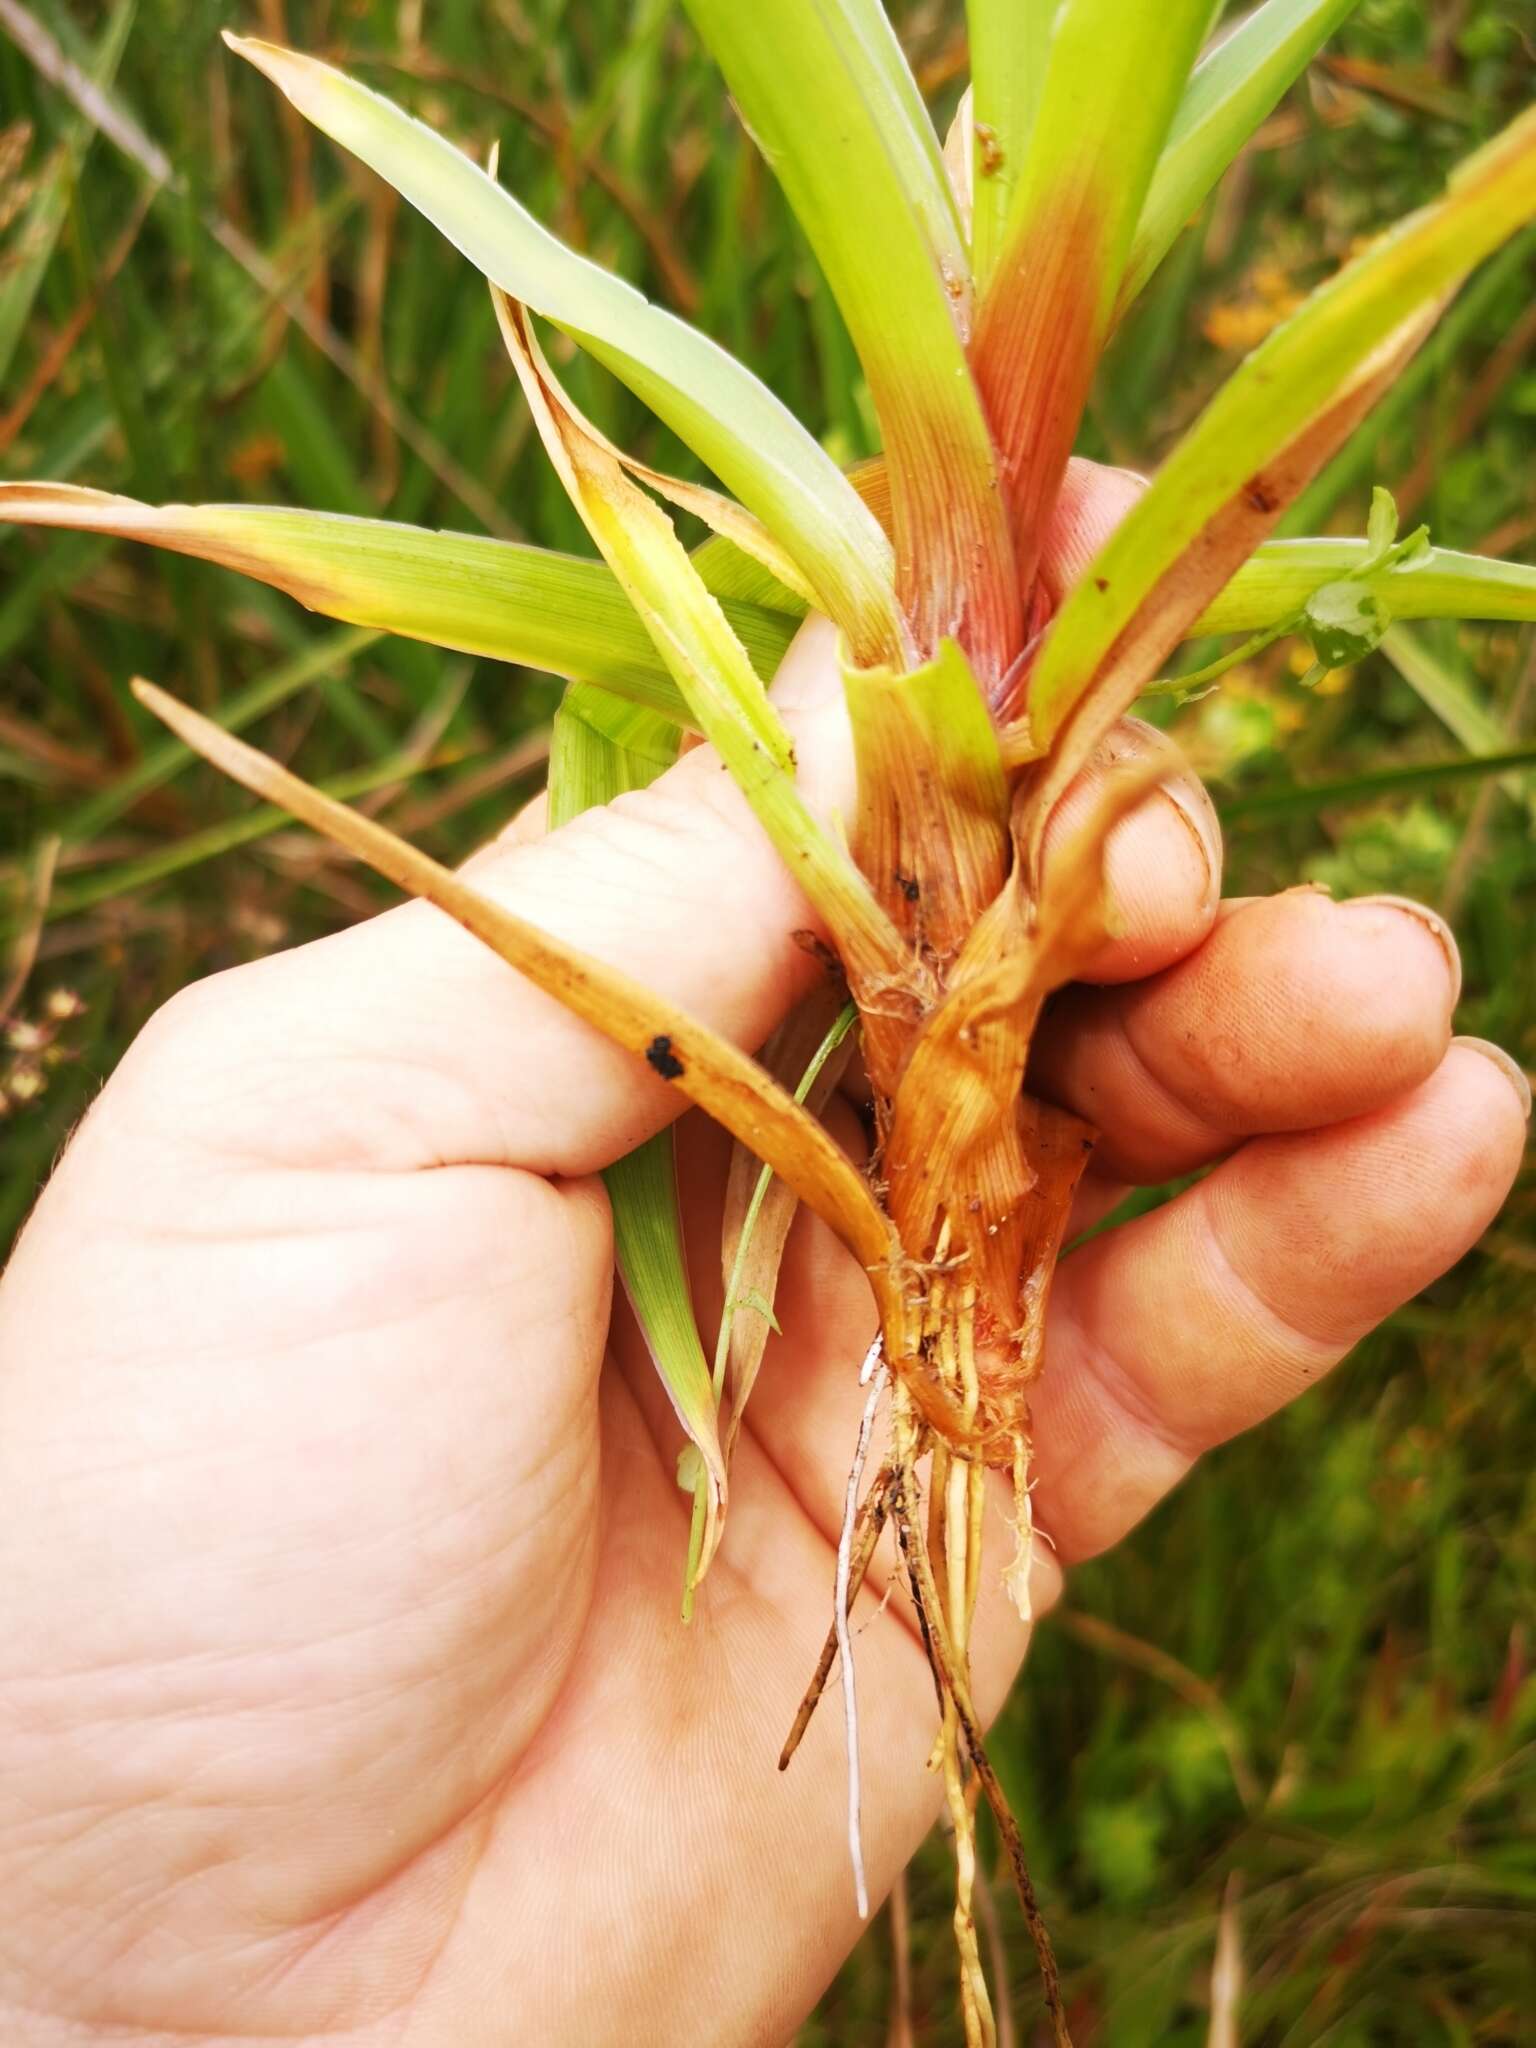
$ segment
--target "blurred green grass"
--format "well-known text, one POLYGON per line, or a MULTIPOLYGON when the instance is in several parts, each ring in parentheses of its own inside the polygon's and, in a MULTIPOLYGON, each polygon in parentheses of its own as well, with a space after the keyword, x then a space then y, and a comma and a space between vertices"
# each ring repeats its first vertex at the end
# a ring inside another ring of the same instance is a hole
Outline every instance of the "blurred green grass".
MULTIPOLYGON (((1210 1973, 1224 1897, 1247 1979, 1239 2039, 1250 2048, 1528 2042, 1536 2019, 1536 1687, 1529 1675, 1536 1568, 1536 1204, 1529 1172, 1490 1238, 1289 1417, 1220 1454, 1116 1556, 1079 1573, 996 1737, 1066 1966, 1080 2041, 1124 2048, 1212 2039, 1210 1973)), ((68 477, 153 499, 268 498, 586 545, 514 394, 480 282, 426 227, 304 131, 217 44, 226 23, 339 57, 477 150, 499 139, 503 176, 549 223, 741 352, 846 460, 871 450, 872 417, 844 331, 797 232, 670 0, 418 1, 49 0, 29 17, 90 83, 63 91, 0 15, 0 474, 68 477), (99 133, 91 93, 123 117, 99 133)), ((148 1011, 190 978, 352 920, 382 900, 369 880, 286 828, 250 841, 245 798, 165 745, 124 693, 136 671, 225 714, 239 702, 261 744, 315 777, 389 778, 367 800, 441 856, 462 854, 535 787, 549 680, 328 625, 223 571, 97 542, 0 530, 0 1015, 11 1013, 0 1069, 0 1244, 20 1222, 71 1125, 148 1011)), ((1403 772, 1536 737, 1536 643, 1510 630, 1447 626, 1308 693, 1282 646, 1173 719, 1230 813, 1230 893, 1296 883, 1420 894, 1453 917, 1467 965, 1462 1024, 1536 1062, 1535 781, 1403 772)), ((1262 326, 1363 236, 1429 194, 1455 160, 1531 95, 1536 26, 1531 0, 1365 0, 1331 56, 1273 118, 1173 256, 1106 366, 1084 452, 1148 468, 1262 326)), ((1309 496, 1309 524, 1359 532, 1373 478, 1446 543, 1531 559, 1536 551, 1536 258, 1530 238, 1481 274, 1404 385, 1309 496)), ((934 1843, 911 1873, 910 2039, 954 2041, 945 1851, 934 1843)), ((801 2037, 805 2046, 901 2041, 889 1926, 876 1926, 801 2037)), ((926 89, 944 116, 964 81, 960 8, 949 0, 894 8, 926 89)), ((625 394, 575 361, 577 396, 614 435, 675 468, 688 460, 625 394)), ((1038 2007, 1011 1902, 996 1888, 1019 2042, 1034 2039, 1038 2007)))

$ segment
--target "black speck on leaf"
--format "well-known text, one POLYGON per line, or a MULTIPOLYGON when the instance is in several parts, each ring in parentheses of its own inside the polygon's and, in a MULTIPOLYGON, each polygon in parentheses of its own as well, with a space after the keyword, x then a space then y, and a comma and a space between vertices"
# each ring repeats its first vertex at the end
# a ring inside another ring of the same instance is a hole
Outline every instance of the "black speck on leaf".
POLYGON ((667 1034, 658 1034, 647 1048, 645 1057, 652 1068, 663 1078, 669 1081, 675 1081, 683 1075, 685 1070, 682 1062, 673 1051, 670 1038, 667 1034))

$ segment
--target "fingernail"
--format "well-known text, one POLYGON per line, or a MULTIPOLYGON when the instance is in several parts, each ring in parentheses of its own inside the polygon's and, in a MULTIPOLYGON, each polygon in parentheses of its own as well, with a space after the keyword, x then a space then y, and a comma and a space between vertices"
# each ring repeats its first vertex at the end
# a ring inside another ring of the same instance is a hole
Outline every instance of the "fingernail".
POLYGON ((1353 899, 1341 907, 1347 908, 1374 906, 1397 910, 1411 917, 1431 933, 1441 947, 1452 982, 1452 1007, 1459 1001, 1463 978, 1460 951, 1451 928, 1438 914, 1423 904, 1404 896, 1382 893, 1353 899))
POLYGON ((1515 1091, 1521 1103, 1524 1116, 1529 1121, 1532 1114, 1532 1088, 1529 1078, 1522 1067, 1508 1051, 1493 1042, 1471 1036, 1456 1036, 1451 1041, 1452 1046, 1465 1048, 1479 1054, 1500 1070, 1515 1091))
POLYGON ((1213 804, 1202 783, 1187 766, 1180 748, 1170 735, 1133 714, 1127 714, 1106 738, 1106 755, 1111 761, 1116 758, 1116 740, 1129 743, 1124 752, 1133 759, 1168 755, 1174 765, 1171 773, 1157 784, 1158 791, 1167 798, 1194 839, 1204 865, 1205 877, 1201 908, 1209 911, 1219 899, 1223 867, 1223 850, 1220 823, 1213 804))
POLYGON ((1185 773, 1168 778, 1157 786, 1176 810, 1195 840, 1205 866, 1205 884, 1202 896, 1202 909, 1210 909, 1220 896, 1222 865, 1222 848, 1219 822, 1213 806, 1202 785, 1185 773))

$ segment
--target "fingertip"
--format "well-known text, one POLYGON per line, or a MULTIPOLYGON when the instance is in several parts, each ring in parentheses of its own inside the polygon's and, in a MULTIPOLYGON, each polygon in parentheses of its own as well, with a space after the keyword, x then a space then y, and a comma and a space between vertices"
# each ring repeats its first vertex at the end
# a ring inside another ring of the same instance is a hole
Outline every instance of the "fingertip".
POLYGON ((1090 766, 1058 805, 1046 832, 1046 853, 1069 842, 1093 804, 1104 774, 1128 763, 1165 756, 1169 772, 1160 785, 1111 829, 1104 844, 1104 873, 1112 935, 1085 968, 1080 979, 1096 983, 1119 983, 1155 974, 1191 953, 1210 931, 1219 907, 1222 855, 1219 822, 1209 796, 1171 739, 1142 721, 1130 718, 1120 721, 1090 766))
POLYGON ((1449 1096, 1444 1117, 1459 1145, 1464 1183, 1471 1197, 1491 1203, 1486 1220, 1491 1220, 1519 1171, 1528 1138, 1532 1107, 1531 1080, 1507 1050, 1481 1038, 1462 1036, 1452 1039, 1440 1072, 1449 1096))
POLYGON ((1314 1338, 1344 1347, 1463 1258, 1497 1215, 1519 1170, 1527 1132, 1524 1104, 1507 1070, 1480 1045, 1454 1042, 1427 1081, 1385 1108, 1328 1129, 1254 1141, 1201 1187, 1218 1211, 1227 1254, 1263 1294, 1282 1295, 1303 1273, 1310 1276, 1292 1311, 1296 1325, 1314 1338))

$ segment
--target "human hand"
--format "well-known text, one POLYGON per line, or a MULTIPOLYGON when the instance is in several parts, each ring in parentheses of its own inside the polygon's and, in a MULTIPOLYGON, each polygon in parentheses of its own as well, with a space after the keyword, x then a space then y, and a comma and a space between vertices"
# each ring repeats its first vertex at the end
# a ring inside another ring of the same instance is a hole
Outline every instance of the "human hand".
MULTIPOLYGON (((815 1218, 800 1214, 786 1252, 773 1339, 738 1450, 726 1536, 688 1629, 677 1618, 689 1502, 674 1480, 678 1430, 631 1322, 609 1308, 612 1243, 598 1171, 676 1114, 676 1094, 517 977, 437 911, 416 905, 188 989, 145 1031, 73 1142, 0 1287, 0 2033, 14 2044, 347 2040, 351 2048, 785 2039, 856 1938, 837 1715, 820 1715, 787 1777, 774 1763, 829 1620, 834 1552, 874 1316, 866 1281, 815 1218)), ((1114 1544, 1209 1447, 1301 1393, 1380 1317, 1462 1254, 1501 1203, 1524 1141, 1522 1102, 1490 1049, 1448 1044, 1458 976, 1453 944, 1425 914, 1384 899, 1338 906, 1313 891, 1217 906, 1218 839, 1205 797, 1170 755, 1170 781, 1116 828, 1107 869, 1123 932, 1045 1021, 1034 1082, 1104 1130, 1081 1214, 1103 1213, 1120 1187, 1225 1160, 1180 1200, 1076 1253, 1059 1273, 1037 1416, 1037 1519, 1066 1563, 1114 1544)), ((472 865, 483 890, 755 1046, 820 970, 791 934, 815 921, 711 754, 696 750, 650 790, 543 838, 536 813, 472 865)), ((934 1818, 932 1683, 907 1610, 897 1598, 859 1640, 867 1867, 879 1896, 934 1818)), ((806 630, 778 691, 814 794, 847 806, 848 752, 826 631, 806 630)), ((716 1316, 723 1137, 692 1114, 679 1132, 703 1316, 716 1316)), ((982 1706, 996 1710, 1026 1641, 996 1582, 1009 1549, 1000 1505, 973 1644, 982 1706)), ((1125 502, 1125 480, 1076 467, 1054 542, 1057 574, 1069 576, 1125 502)), ((828 1120, 856 1148, 859 1118, 840 1100, 828 1120)), ((1127 726, 1122 750, 1160 744, 1127 726)))

